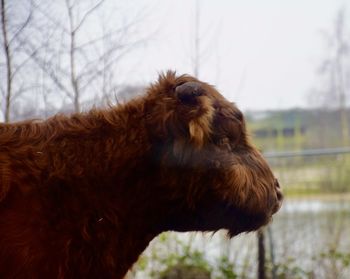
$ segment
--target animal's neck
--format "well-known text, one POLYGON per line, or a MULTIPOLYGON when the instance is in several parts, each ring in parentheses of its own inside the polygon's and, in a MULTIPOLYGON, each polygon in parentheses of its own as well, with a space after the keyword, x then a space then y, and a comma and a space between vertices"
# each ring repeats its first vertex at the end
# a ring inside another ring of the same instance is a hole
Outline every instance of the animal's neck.
MULTIPOLYGON (((48 188, 51 203, 48 212, 53 212, 54 217, 49 219, 60 227, 60 217, 62 213, 77 238, 69 241, 75 242, 81 249, 81 258, 70 264, 76 266, 82 265, 81 262, 90 262, 92 258, 100 258, 102 262, 108 264, 103 268, 110 270, 116 278, 122 278, 153 238, 159 234, 165 228, 160 226, 166 218, 166 208, 170 208, 166 201, 166 187, 161 187, 160 182, 156 178, 158 174, 157 163, 152 152, 145 123, 145 114, 144 105, 141 99, 127 105, 106 111, 93 111, 79 118, 63 119, 64 125, 58 125, 64 128, 57 133, 54 139, 43 153, 55 169, 52 179, 48 188), (79 128, 79 133, 75 135, 70 132, 69 125, 76 125, 72 132, 79 128), (103 251, 98 255, 91 255, 91 246, 95 247, 92 251, 103 251)), ((74 247, 74 243, 69 246, 74 247)))
POLYGON ((114 247, 116 253, 115 255, 116 271, 115 269, 116 277, 114 278, 124 278, 125 275, 132 267, 142 253, 147 247, 152 239, 156 237, 158 233, 149 229, 150 228, 141 226, 137 228, 133 228, 135 225, 134 220, 130 220, 130 224, 123 224, 123 229, 119 231, 115 237, 118 244, 114 247))
MULTIPOLYGON (((160 221, 159 216, 154 213, 156 209, 149 206, 150 200, 145 190, 141 191, 138 188, 137 192, 130 189, 131 190, 117 193, 115 199, 107 202, 108 205, 102 207, 97 216, 91 223, 84 225, 77 230, 83 231, 88 234, 83 247, 91 247, 92 244, 95 247, 109 247, 99 257, 103 258, 102 262, 110 264, 109 268, 113 274, 112 278, 123 278, 127 272, 137 260, 141 254, 149 244, 151 240, 161 232, 158 227, 160 221), (94 236, 94 239, 89 239, 89 235, 94 236)), ((90 255, 88 251, 85 255, 94 257, 97 255, 90 255)), ((131 189, 135 185, 129 185, 131 189)))
MULTIPOLYGON (((122 278, 153 238, 160 232, 156 225, 159 221, 159 208, 154 207, 157 197, 151 196, 150 186, 153 187, 156 182, 154 178, 157 169, 152 163, 147 134, 144 124, 144 116, 141 103, 136 103, 106 112, 102 115, 98 111, 88 117, 96 118, 103 122, 95 124, 96 128, 94 132, 87 131, 78 137, 64 137, 58 143, 56 152, 51 151, 53 155, 60 154, 64 168, 57 168, 66 172, 61 174, 65 181, 57 180, 58 185, 50 190, 54 201, 57 196, 63 196, 62 207, 67 210, 67 215, 72 217, 73 230, 84 232, 81 236, 85 239, 81 244, 85 257, 91 257, 89 247, 109 247, 99 257, 104 258, 103 262, 108 263, 108 268, 113 271, 115 278, 122 278), (85 221, 75 221, 73 216, 78 216, 85 221), (76 161, 69 161, 64 155, 75 159, 76 161), (99 150, 98 154, 94 154, 94 150, 99 150), (64 189, 69 187, 69 191, 64 189), (97 149, 96 144, 100 145, 97 149)), ((53 203, 54 210, 58 207, 53 203)))

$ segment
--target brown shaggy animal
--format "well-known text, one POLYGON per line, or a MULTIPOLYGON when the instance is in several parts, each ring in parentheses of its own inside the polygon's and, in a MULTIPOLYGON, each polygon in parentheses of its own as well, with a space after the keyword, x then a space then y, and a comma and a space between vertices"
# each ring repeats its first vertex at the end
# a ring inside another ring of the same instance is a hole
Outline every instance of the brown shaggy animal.
POLYGON ((231 237, 242 232, 255 230, 267 223, 280 206, 282 197, 278 183, 262 156, 248 141, 243 115, 236 107, 221 96, 213 87, 190 76, 176 76, 172 71, 158 77, 159 81, 149 87, 146 94, 125 104, 105 110, 93 110, 87 113, 68 116, 57 115, 45 121, 31 121, 0 125, 0 278, 122 278, 154 237, 165 231, 212 231, 227 229, 231 237))

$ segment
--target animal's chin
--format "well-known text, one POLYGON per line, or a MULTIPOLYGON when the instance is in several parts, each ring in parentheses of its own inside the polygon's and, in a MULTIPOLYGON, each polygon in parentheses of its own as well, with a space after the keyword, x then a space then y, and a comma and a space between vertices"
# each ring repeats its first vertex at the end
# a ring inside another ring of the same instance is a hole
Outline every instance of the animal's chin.
POLYGON ((271 219, 271 215, 259 214, 247 214, 242 210, 227 202, 221 201, 216 201, 209 204, 201 205, 200 210, 188 211, 167 220, 170 222, 166 225, 167 230, 173 230, 181 232, 192 231, 217 231, 223 229, 228 231, 228 236, 231 238, 243 232, 247 232, 254 231, 267 224, 271 219))
POLYGON ((261 215, 248 215, 244 216, 244 215, 239 219, 241 219, 238 223, 233 225, 232 227, 228 228, 228 237, 232 238, 233 237, 241 233, 246 232, 250 232, 255 231, 262 227, 263 226, 267 225, 271 220, 271 216, 261 215))
POLYGON ((229 202, 218 200, 211 200, 209 203, 207 198, 205 202, 201 203, 196 209, 186 210, 182 210, 175 212, 166 218, 165 225, 159 230, 164 231, 171 230, 181 232, 195 231, 210 232, 215 232, 222 229, 228 231, 228 237, 233 237, 241 233, 254 231, 269 223, 271 219, 271 213, 247 213, 247 211, 239 208, 229 202))
POLYGON ((251 214, 244 211, 232 205, 227 203, 223 203, 222 205, 219 204, 219 208, 221 206, 223 211, 222 217, 223 229, 227 229, 229 238, 231 238, 243 232, 249 232, 258 230, 261 227, 269 223, 271 219, 271 215, 261 214, 251 214))

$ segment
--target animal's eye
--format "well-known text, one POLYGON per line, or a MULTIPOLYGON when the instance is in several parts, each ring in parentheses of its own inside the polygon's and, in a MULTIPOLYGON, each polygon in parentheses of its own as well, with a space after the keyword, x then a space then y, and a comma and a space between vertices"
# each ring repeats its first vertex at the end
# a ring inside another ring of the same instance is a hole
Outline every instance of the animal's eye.
POLYGON ((231 150, 231 146, 229 138, 225 137, 221 138, 220 138, 217 143, 220 146, 225 148, 229 150, 231 150))
POLYGON ((220 128, 223 132, 230 140, 231 141, 235 141, 240 136, 242 128, 240 124, 240 122, 235 119, 227 118, 226 118, 222 120, 220 124, 220 128))
POLYGON ((240 110, 236 110, 234 113, 235 118, 242 122, 244 117, 243 116, 242 112, 240 110))
POLYGON ((213 127, 214 128, 214 132, 217 138, 216 143, 220 146, 225 146, 229 145, 232 151, 239 143, 241 139, 242 135, 242 122, 238 119, 239 115, 238 115, 232 114, 232 111, 226 111, 220 108, 220 111, 216 114, 213 127))
POLYGON ((218 142, 219 145, 225 145, 230 143, 230 140, 226 137, 219 139, 218 142))

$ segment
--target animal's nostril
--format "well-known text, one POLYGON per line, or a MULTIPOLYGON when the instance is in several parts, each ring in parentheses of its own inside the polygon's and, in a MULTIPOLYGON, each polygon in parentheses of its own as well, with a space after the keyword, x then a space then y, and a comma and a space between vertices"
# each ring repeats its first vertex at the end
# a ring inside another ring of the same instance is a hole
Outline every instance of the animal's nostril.
POLYGON ((283 200, 283 194, 282 193, 278 188, 276 192, 277 198, 279 201, 283 200))
POLYGON ((275 186, 278 188, 280 188, 280 183, 279 185, 278 179, 275 179, 275 186))

